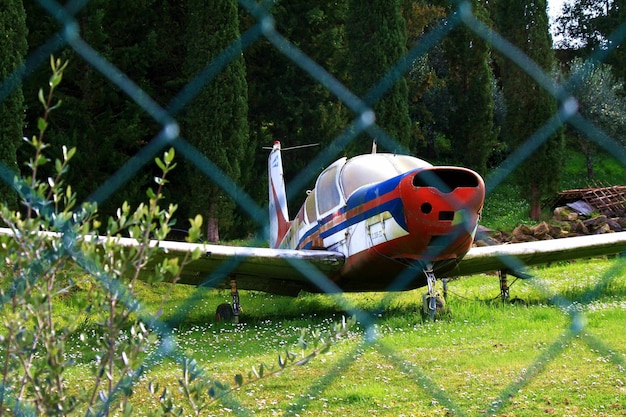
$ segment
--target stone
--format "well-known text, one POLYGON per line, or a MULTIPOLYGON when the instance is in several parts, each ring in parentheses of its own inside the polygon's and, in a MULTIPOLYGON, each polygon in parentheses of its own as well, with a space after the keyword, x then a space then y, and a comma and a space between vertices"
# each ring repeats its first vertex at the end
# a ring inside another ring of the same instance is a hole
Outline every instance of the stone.
POLYGON ((547 236, 549 236, 549 230, 550 230, 549 226, 546 222, 542 222, 532 228, 532 235, 537 238, 543 240, 547 236))
POLYGON ((589 219, 583 221, 583 224, 586 226, 590 233, 594 233, 598 230, 602 228, 607 224, 608 218, 606 215, 602 215, 589 219))

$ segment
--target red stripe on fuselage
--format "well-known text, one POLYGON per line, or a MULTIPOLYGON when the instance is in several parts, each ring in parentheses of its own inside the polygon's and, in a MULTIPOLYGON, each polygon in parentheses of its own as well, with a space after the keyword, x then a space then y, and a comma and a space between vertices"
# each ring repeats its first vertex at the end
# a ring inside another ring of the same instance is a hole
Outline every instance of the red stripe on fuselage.
POLYGON ((318 225, 317 230, 298 243, 298 250, 306 247, 309 243, 321 240, 321 235, 331 229, 345 222, 346 226, 339 230, 344 230, 348 225, 350 219, 359 215, 364 212, 388 202, 401 197, 399 191, 397 188, 392 191, 381 196, 379 196, 351 209, 348 211, 343 211, 340 209, 326 216, 318 225))

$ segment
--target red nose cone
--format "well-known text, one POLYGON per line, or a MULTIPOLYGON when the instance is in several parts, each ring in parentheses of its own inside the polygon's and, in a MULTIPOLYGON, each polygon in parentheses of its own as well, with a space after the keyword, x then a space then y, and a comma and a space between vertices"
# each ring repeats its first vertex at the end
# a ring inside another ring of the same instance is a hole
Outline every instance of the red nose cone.
POLYGON ((484 201, 485 193, 484 181, 478 174, 468 169, 453 167, 435 167, 421 170, 404 178, 400 185, 400 192, 405 211, 405 218, 410 234, 414 240, 424 247, 428 247, 432 260, 449 259, 456 258, 465 254, 471 246, 475 230, 484 201))

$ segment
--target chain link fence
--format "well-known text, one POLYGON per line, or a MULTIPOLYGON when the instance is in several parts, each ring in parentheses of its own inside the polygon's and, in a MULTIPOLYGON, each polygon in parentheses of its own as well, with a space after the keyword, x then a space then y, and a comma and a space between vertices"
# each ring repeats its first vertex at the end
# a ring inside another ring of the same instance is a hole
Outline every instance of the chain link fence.
MULTIPOLYGON (((35 49, 13 75, 0 83, 0 100, 4 99, 35 69, 47 63, 50 55, 65 47, 72 49, 145 111, 161 128, 154 138, 104 184, 95 189, 91 197, 95 201, 106 201, 128 181, 170 146, 204 173, 208 179, 227 191, 237 204, 257 223, 265 224, 266 209, 260 206, 211 162, 211 155, 203 155, 179 135, 177 116, 205 85, 215 78, 225 66, 248 47, 261 40, 269 41, 276 49, 327 89, 355 114, 353 121, 334 141, 332 146, 318 154, 311 166, 326 166, 360 133, 370 133, 379 128, 372 124, 372 109, 364 100, 353 93, 276 29, 273 16, 267 9, 252 1, 240 0, 240 6, 256 19, 256 24, 228 47, 193 80, 183 87, 168 107, 162 106, 141 89, 131 73, 123 73, 82 39, 75 16, 89 0, 71 0, 64 6, 49 0, 39 0, 40 4, 60 25, 57 35, 35 49)), ((370 91, 368 102, 379 100, 394 82, 406 74, 414 62, 443 40, 455 27, 464 25, 521 68, 542 88, 550 92, 560 103, 558 112, 521 147, 513 151, 503 164, 485 179, 488 191, 494 190, 557 129, 568 123, 623 163, 626 159, 626 148, 576 113, 576 102, 568 91, 519 50, 474 15, 469 2, 460 2, 449 19, 426 34, 370 91)), ((563 309, 572 311, 562 329, 555 329, 555 334, 560 334, 535 360, 525 375, 515 379, 498 394, 497 400, 485 405, 485 414, 497 414, 509 404, 511 398, 522 389, 552 361, 563 352, 568 343, 585 329, 584 313, 577 312, 568 299, 558 299, 553 302, 563 309)), ((439 390, 426 374, 409 369, 405 359, 385 344, 372 346, 401 372, 411 373, 413 385, 424 389, 431 398, 453 410, 458 410, 454 394, 439 390)), ((160 342, 157 356, 170 358, 182 368, 194 370, 183 349, 177 348, 173 331, 152 318, 145 317, 145 323, 149 323, 152 331, 159 335, 160 342)), ((81 256, 80 249, 68 245, 68 250, 84 271, 102 280, 102 286, 126 295, 121 301, 129 305, 142 302, 133 298, 121 283, 111 281, 105 271, 93 270, 93 264, 81 256)), ((337 368, 317 380, 317 385, 307 390, 308 394, 321 392, 355 362, 356 351, 349 351, 339 360, 337 368)), ((356 311, 366 331, 363 336, 365 344, 373 337, 377 319, 366 312, 356 311)), ((603 352, 619 351, 624 347, 607 345, 601 338, 588 335, 583 340, 591 348, 603 352)), ((220 400, 224 406, 250 416, 257 413, 227 396, 220 400)), ((118 390, 130 389, 150 367, 150 357, 138 373, 118 390)), ((622 375, 625 364, 622 356, 606 353, 611 363, 622 375)), ((316 174, 312 169, 301 174, 292 185, 297 189, 316 174)), ((622 24, 614 35, 615 44, 620 45, 626 35, 626 24, 622 24)), ((598 288, 614 279, 619 269, 608 272, 600 281, 598 288)), ((12 409, 16 415, 31 415, 31 410, 18 404, 12 409)), ((104 407, 93 414, 105 414, 108 399, 104 399, 104 407)), ((301 399, 300 409, 316 397, 310 394, 310 400, 301 399)), ((597 59, 602 60, 611 50, 599 52, 597 59)), ((16 393, 3 392, 3 396, 10 397, 16 393)), ((189 300, 189 305, 194 305, 198 300, 189 300)), ((587 296, 591 298, 597 295, 594 291, 587 296)))

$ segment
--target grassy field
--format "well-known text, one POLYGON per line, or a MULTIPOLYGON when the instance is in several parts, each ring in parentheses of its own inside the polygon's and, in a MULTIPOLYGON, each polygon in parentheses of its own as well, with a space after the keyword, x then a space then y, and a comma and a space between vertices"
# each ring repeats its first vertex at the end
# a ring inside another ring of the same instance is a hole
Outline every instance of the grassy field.
MULTIPOLYGON (((619 259, 582 261, 532 270, 535 278, 532 282, 516 281, 510 293, 520 301, 506 305, 499 298, 498 276, 479 275, 451 282, 448 303, 451 312, 434 323, 421 318, 421 290, 394 294, 376 293, 346 295, 340 298, 327 295, 303 294, 296 298, 279 297, 256 292, 241 292, 244 311, 241 324, 214 323, 214 306, 229 299, 229 292, 202 290, 184 286, 146 285, 140 289, 140 298, 157 309, 163 294, 169 294, 162 317, 171 324, 177 351, 191 357, 215 380, 232 383, 234 375, 275 363, 278 355, 288 350, 299 353, 297 345, 302 329, 327 329, 349 312, 359 311, 364 318, 326 352, 302 366, 288 366, 281 372, 246 385, 206 408, 200 415, 309 416, 438 416, 461 415, 534 416, 539 415, 626 416, 626 331, 626 269, 623 257, 619 259)), ((135 387, 134 405, 138 416, 159 407, 159 395, 165 386, 176 403, 187 405, 178 390, 181 368, 170 358, 155 359, 135 387), (152 395, 146 395, 150 381, 159 381, 160 389, 152 395)), ((68 352, 77 363, 71 371, 78 387, 93 358, 89 342, 98 332, 84 315, 83 337, 72 342, 68 352)), ((154 352, 161 345, 155 341, 154 352)))
MULTIPOLYGON (((449 283, 448 311, 433 322, 422 317, 422 290, 397 293, 369 293, 337 295, 302 294, 295 298, 281 297, 258 292, 240 291, 243 312, 241 324, 215 323, 215 306, 230 301, 230 292, 178 285, 135 283, 130 297, 112 282, 107 292, 83 271, 59 269, 57 289, 41 292, 38 286, 20 303, 22 292, 3 282, 4 295, 15 294, 18 298, 3 298, 0 335, 0 349, 8 395, 0 408, 0 416, 9 411, 13 397, 23 399, 20 415, 27 415, 35 393, 45 400, 46 392, 39 387, 51 387, 53 380, 73 412, 59 411, 52 394, 48 403, 58 415, 95 415, 86 410, 88 403, 102 410, 129 392, 133 410, 124 415, 365 416, 626 416, 626 258, 582 260, 529 270, 534 279, 512 282, 510 303, 500 299, 497 275, 469 276, 449 283), (356 323, 332 341, 329 351, 315 343, 322 335, 327 342, 336 332, 335 325, 356 316, 356 323), (134 322, 139 313, 145 320, 139 325, 134 322), (133 302, 135 295, 142 307, 133 302)), ((495 229, 509 230, 526 220, 526 208, 515 187, 506 183, 487 196, 482 224, 495 229)), ((603 177, 623 177, 623 167, 610 159, 596 167, 603 177)), ((123 415, 115 410, 101 415, 123 415)), ((572 182, 572 188, 586 185, 572 182)))

